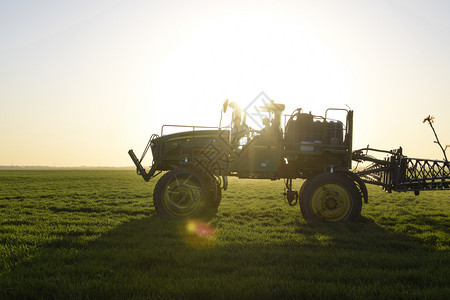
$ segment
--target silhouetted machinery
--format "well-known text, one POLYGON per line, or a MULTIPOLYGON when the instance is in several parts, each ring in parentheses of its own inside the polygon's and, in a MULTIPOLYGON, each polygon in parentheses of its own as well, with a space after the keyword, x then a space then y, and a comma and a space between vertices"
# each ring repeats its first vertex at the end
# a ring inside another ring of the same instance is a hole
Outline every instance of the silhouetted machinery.
POLYGON ((352 146, 353 111, 344 109, 327 109, 324 116, 316 116, 298 109, 284 118, 284 131, 282 127, 282 116, 285 106, 271 101, 259 108, 261 115, 266 114, 265 118, 260 119, 265 127, 257 130, 247 126, 246 115, 237 104, 226 100, 221 113, 226 113, 228 108, 232 108, 232 121, 230 126, 209 127, 173 125, 162 125, 161 135, 152 135, 140 160, 132 150, 128 152, 137 168, 137 173, 147 181, 164 171, 168 171, 159 180, 154 188, 153 199, 157 212, 162 215, 176 217, 192 217, 216 212, 221 201, 222 191, 227 189, 228 183, 227 176, 258 179, 284 179, 285 187, 284 197, 292 207, 299 202, 302 214, 307 221, 321 220, 331 222, 356 220, 360 215, 363 201, 368 202, 367 184, 380 185, 386 192, 399 191, 412 191, 417 195, 420 191, 443 190, 450 190, 449 161, 444 161, 408 158, 402 154, 402 149, 388 151, 366 148, 353 151, 352 146), (148 172, 142 165, 142 160, 150 148, 153 155, 153 163, 148 172), (352 161, 361 162, 367 161, 372 163, 363 170, 351 171, 352 161), (299 178, 306 180, 298 191, 293 188, 293 180, 299 178), (367 154, 370 152, 384 152, 387 156, 381 160, 367 154), (178 133, 165 134, 164 130, 168 128, 186 130, 178 133), (342 120, 329 119, 329 113, 341 115, 342 120))

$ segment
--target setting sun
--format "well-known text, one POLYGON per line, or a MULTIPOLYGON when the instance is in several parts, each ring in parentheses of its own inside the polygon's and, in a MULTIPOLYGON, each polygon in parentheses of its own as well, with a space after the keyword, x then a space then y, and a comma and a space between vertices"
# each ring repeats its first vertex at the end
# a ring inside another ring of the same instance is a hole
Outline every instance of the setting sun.
POLYGON ((443 2, 434 2, 430 5, 417 1, 360 2, 346 1, 245 1, 210 2, 204 1, 172 1, 163 3, 139 1, 94 1, 72 4, 39 1, 27 3, 4 3, 0 5, 2 15, 0 84, 2 145, 0 149, 0 165, 83 166, 131 166, 126 150, 133 146, 141 152, 150 135, 159 132, 162 124, 177 124, 218 126, 221 106, 225 99, 248 104, 262 91, 275 101, 286 105, 285 113, 290 113, 297 107, 321 116, 328 107, 350 108, 355 111, 355 146, 371 145, 387 149, 403 146, 408 155, 429 158, 443 158, 429 129, 420 124, 424 114, 436 115, 436 126, 444 143, 450 143, 448 111, 450 52, 448 14, 450 6, 443 2))

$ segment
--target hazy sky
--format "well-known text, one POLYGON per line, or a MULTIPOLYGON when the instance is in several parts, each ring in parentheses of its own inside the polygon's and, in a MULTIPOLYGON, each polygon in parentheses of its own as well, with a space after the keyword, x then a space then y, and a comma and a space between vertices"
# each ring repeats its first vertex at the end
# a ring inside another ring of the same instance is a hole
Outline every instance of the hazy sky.
POLYGON ((354 126, 354 146, 390 149, 403 146, 405 154, 411 157, 442 159, 443 155, 435 144, 432 130, 421 121, 429 114, 436 116, 435 127, 443 144, 450 144, 450 1, 319 1, 94 1, 39 1, 1 0, 0 8, 0 165, 101 166, 120 166, 133 165, 126 152, 133 147, 139 156, 151 134, 160 132, 161 124, 193 124, 218 126, 221 105, 226 98, 245 104, 251 101, 262 91, 278 102, 286 104, 286 114, 298 107, 322 115, 327 107, 350 107, 355 111, 354 126))

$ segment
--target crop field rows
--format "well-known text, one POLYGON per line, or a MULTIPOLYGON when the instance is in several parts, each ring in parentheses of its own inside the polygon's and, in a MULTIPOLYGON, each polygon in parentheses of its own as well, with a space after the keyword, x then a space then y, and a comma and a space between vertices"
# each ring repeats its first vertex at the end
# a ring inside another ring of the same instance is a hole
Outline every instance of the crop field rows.
MULTIPOLYGON (((167 220, 156 215, 151 195, 158 178, 146 183, 132 171, 115 170, 1 170, 0 175, 0 299, 122 298, 216 298, 220 299, 241 298, 259 299, 292 298, 321 299, 325 298, 356 299, 446 299, 450 293, 450 192, 422 192, 417 198, 413 193, 384 193, 377 187, 369 186, 369 204, 363 204, 362 218, 352 223, 330 224, 307 224, 301 216, 299 206, 291 207, 283 202, 283 181, 250 180, 231 178, 217 214, 208 220, 167 220)), ((297 180, 294 185, 299 188, 303 181, 297 180)))

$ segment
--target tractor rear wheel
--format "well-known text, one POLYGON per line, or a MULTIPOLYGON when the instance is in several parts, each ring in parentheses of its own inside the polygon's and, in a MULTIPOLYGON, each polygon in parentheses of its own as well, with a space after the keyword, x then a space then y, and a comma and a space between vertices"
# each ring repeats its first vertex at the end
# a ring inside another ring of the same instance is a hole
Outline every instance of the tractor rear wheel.
POLYGON ((303 217, 308 221, 325 221, 329 222, 350 221, 356 220, 361 215, 362 202, 361 195, 354 181, 342 175, 328 173, 316 176, 304 183, 300 191, 300 206, 303 217))
POLYGON ((204 177, 197 172, 186 168, 178 168, 165 173, 156 184, 153 195, 153 200, 156 211, 161 215, 166 216, 183 218, 197 216, 204 214, 209 205, 210 199, 214 196, 210 185, 204 177))

